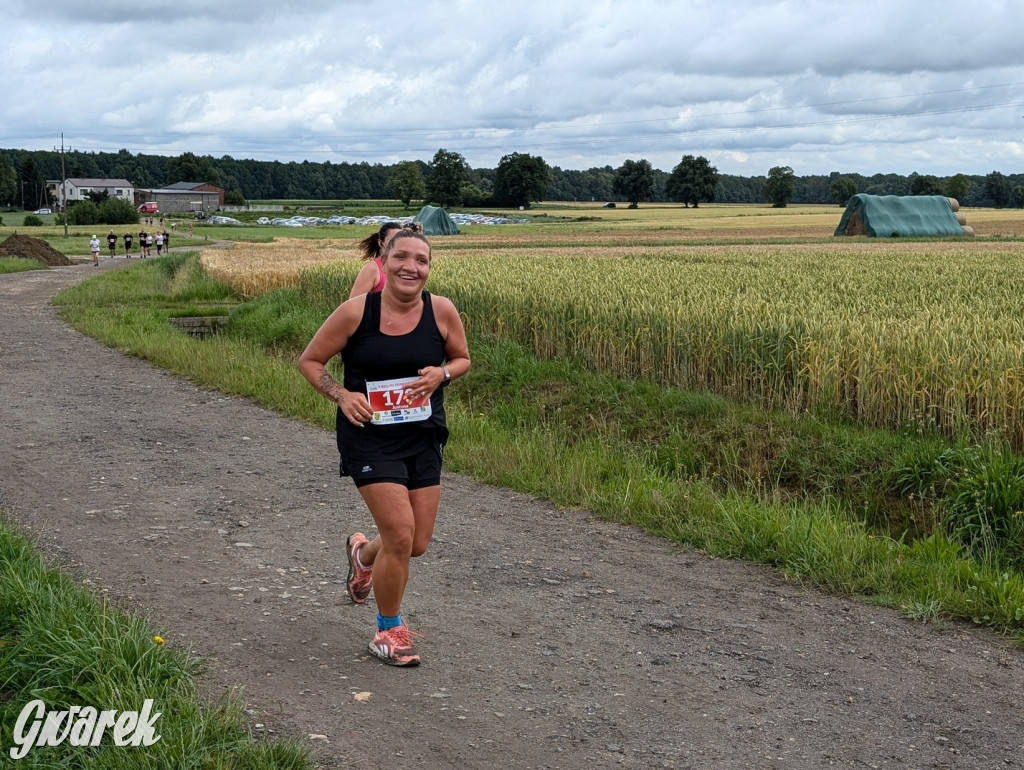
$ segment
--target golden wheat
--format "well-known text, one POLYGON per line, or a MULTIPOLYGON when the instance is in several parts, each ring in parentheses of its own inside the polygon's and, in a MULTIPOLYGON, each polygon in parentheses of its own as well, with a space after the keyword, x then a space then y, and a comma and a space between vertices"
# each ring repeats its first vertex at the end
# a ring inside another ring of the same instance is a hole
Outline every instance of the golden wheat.
MULTIPOLYGON (((638 243, 614 245, 602 238, 574 240, 561 233, 549 236, 545 246, 503 243, 493 238, 447 250, 434 239, 436 257, 429 287, 454 299, 472 330, 529 344, 540 356, 577 356, 594 368, 688 388, 707 388, 733 397, 798 412, 827 407, 874 426, 928 425, 953 435, 1001 434, 1024 449, 1024 255, 998 242, 887 242, 841 239, 829 244, 716 246, 690 246, 638 243)), ((282 242, 266 246, 246 246, 204 255, 204 267, 248 297, 270 288, 301 285, 306 296, 332 305, 344 297, 359 266, 353 242, 282 242)))
POLYGON ((302 271, 310 266, 359 258, 355 240, 328 240, 279 239, 270 244, 248 243, 237 243, 229 248, 203 250, 200 263, 210 277, 229 286, 243 297, 250 299, 272 290, 296 285, 302 271))

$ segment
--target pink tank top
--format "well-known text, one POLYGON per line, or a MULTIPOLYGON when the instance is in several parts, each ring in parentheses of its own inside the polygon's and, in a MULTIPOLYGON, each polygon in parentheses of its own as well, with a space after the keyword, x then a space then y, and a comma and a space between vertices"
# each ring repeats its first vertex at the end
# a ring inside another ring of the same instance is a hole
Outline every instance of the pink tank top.
POLYGON ((377 267, 379 272, 379 278, 377 283, 373 290, 374 291, 382 291, 386 281, 386 276, 380 257, 374 257, 373 260, 377 267))

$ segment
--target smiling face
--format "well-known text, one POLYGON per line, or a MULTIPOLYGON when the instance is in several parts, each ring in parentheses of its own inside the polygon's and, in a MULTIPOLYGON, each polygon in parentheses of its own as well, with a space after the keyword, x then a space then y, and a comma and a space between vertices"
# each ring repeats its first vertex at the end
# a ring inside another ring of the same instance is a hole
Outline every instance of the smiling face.
POLYGON ((397 295, 404 297, 416 295, 421 291, 429 275, 431 259, 431 247, 424 237, 399 230, 389 243, 384 255, 383 264, 387 279, 384 290, 393 289, 397 295))

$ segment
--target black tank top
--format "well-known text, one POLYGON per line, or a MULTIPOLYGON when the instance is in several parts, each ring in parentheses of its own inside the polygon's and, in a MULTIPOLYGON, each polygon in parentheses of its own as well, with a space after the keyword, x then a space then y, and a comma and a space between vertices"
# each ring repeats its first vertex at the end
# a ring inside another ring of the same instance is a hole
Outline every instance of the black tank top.
MULTIPOLYGON (((419 369, 428 366, 440 366, 446 362, 445 341, 435 322, 430 293, 422 291, 423 307, 420 321, 411 332, 401 335, 387 335, 380 331, 381 307, 381 292, 372 292, 366 295, 363 318, 341 353, 344 368, 343 385, 348 390, 366 394, 366 382, 417 376, 419 369)), ((351 424, 338 408, 336 420, 337 445, 341 456, 354 460, 379 460, 398 459, 417 454, 434 442, 446 443, 448 435, 444 410, 443 389, 439 387, 431 396, 431 416, 424 421, 385 425, 367 423, 361 428, 351 424)))

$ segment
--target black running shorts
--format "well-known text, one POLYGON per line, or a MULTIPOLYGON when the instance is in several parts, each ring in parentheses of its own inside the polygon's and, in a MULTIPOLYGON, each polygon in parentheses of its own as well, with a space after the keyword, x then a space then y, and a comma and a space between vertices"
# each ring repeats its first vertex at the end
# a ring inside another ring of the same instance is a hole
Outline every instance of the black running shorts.
POLYGON ((396 460, 379 461, 375 460, 357 460, 341 457, 341 475, 352 477, 357 488, 376 483, 397 483, 411 490, 439 485, 442 465, 443 447, 440 443, 434 442, 418 454, 396 460))

